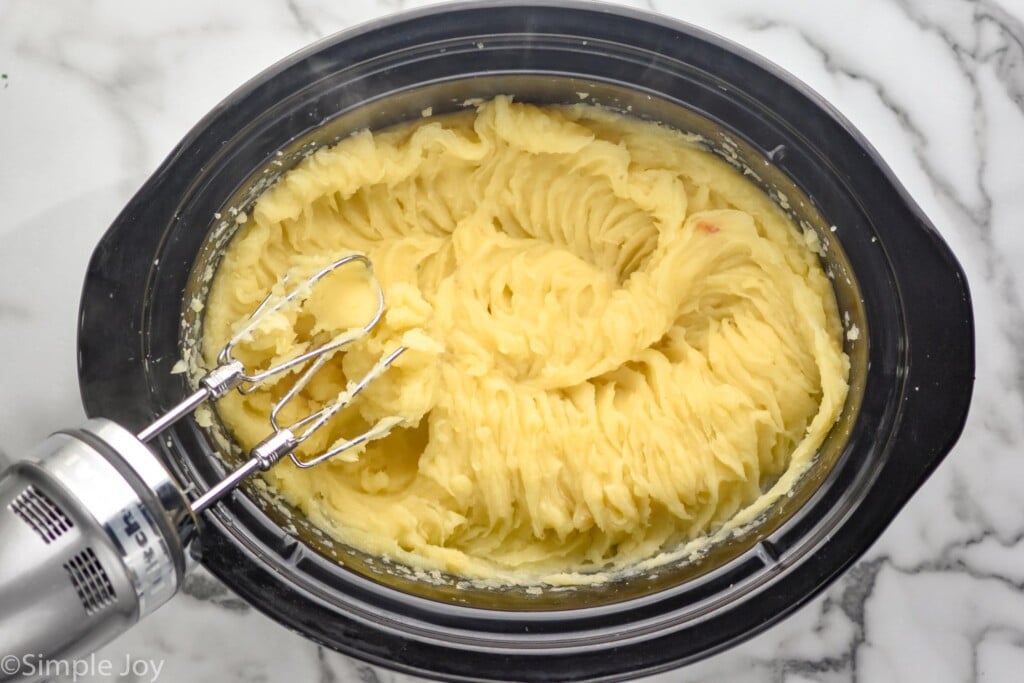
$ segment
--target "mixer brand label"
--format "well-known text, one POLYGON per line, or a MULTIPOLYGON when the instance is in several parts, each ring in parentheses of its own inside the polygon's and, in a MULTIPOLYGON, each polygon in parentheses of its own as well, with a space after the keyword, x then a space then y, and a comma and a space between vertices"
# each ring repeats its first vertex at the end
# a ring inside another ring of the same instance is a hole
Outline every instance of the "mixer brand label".
POLYGON ((163 577, 158 574, 160 567, 155 548, 151 544, 150 538, 135 517, 135 511, 129 509, 124 512, 122 519, 124 526, 124 533, 137 543, 141 551, 141 557, 144 564, 144 573, 148 576, 152 576, 154 584, 162 581, 163 577))
POLYGON ((134 504, 122 510, 120 519, 111 523, 108 529, 122 548, 125 563, 135 585, 139 601, 140 617, 153 610, 172 596, 176 590, 175 572, 168 548, 149 516, 148 511, 140 504, 134 504))

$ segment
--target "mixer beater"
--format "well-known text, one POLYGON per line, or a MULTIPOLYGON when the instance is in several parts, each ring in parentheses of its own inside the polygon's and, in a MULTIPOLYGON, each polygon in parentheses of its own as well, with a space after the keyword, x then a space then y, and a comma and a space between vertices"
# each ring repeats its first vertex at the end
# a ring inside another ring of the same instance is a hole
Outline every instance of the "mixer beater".
POLYGON ((199 379, 196 391, 136 434, 107 419, 91 419, 77 429, 61 430, 45 440, 24 459, 0 474, 0 654, 51 660, 67 659, 101 647, 176 594, 185 572, 185 553, 201 514, 256 471, 266 471, 287 455, 297 467, 309 468, 385 435, 402 421, 399 417, 384 418, 354 438, 342 439, 314 458, 300 459, 295 450, 388 369, 407 348, 398 346, 319 410, 290 424, 282 424, 281 413, 335 354, 370 333, 381 321, 385 308, 384 293, 365 254, 350 254, 329 264, 281 294, 270 293, 218 355, 218 366, 199 379), (252 392, 259 384, 290 372, 298 376, 271 410, 269 436, 251 450, 247 461, 192 501, 146 444, 205 402, 216 400, 231 391, 252 392), (268 317, 303 303, 321 280, 346 265, 363 266, 376 293, 377 307, 366 325, 344 332, 301 354, 264 369, 249 371, 234 353, 237 346, 253 336, 268 317))

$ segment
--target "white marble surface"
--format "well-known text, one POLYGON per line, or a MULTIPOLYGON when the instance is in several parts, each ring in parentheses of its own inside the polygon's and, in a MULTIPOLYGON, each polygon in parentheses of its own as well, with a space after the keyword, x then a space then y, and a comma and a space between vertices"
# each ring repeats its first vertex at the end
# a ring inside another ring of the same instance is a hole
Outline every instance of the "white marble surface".
MULTIPOLYGON (((822 596, 763 635, 704 662, 657 678, 663 681, 1018 681, 1024 678, 1024 268, 1024 87, 1024 1, 876 0, 834 2, 652 1, 653 9, 703 26, 758 51, 800 77, 840 108, 881 152, 957 253, 970 277, 977 319, 978 365, 974 405, 964 436, 949 457, 862 561, 822 596)), ((0 9, 0 135, 0 448, 12 458, 53 430, 77 422, 83 415, 76 388, 74 331, 80 286, 90 250, 122 206, 185 132, 216 102, 258 71, 316 38, 413 3, 306 0, 250 3, 194 0, 162 3, 2 0, 0 9)), ((173 602, 102 652, 107 658, 162 659, 161 681, 402 681, 408 679, 323 650, 260 616, 207 575, 198 572, 173 602)))

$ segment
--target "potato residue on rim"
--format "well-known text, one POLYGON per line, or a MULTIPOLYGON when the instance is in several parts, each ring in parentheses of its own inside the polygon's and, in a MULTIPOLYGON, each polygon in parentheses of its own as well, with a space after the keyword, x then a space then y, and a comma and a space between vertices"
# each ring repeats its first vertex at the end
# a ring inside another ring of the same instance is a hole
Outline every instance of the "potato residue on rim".
MULTIPOLYGON (((213 283, 203 324, 207 362, 284 273, 310 270, 352 250, 368 254, 386 294, 387 314, 371 335, 335 358, 287 409, 292 419, 322 406, 400 342, 411 347, 394 366, 305 447, 312 454, 390 414, 404 417, 405 425, 365 449, 354 462, 335 460, 305 472, 284 461, 265 476, 269 484, 319 526, 344 543, 427 570, 514 583, 586 581, 586 574, 624 568, 696 538, 783 495, 811 460, 844 406, 849 366, 831 285, 794 224, 757 187, 681 133, 591 107, 538 108, 498 98, 469 113, 422 121, 375 135, 366 131, 313 154, 257 200, 249 222, 230 245, 213 283)), ((365 322, 375 302, 359 268, 326 279, 304 305, 238 351, 245 362, 259 366, 292 356, 318 340, 365 322)), ((218 404, 219 417, 245 448, 266 436, 269 405, 286 389, 287 379, 245 396, 231 394, 218 404)))

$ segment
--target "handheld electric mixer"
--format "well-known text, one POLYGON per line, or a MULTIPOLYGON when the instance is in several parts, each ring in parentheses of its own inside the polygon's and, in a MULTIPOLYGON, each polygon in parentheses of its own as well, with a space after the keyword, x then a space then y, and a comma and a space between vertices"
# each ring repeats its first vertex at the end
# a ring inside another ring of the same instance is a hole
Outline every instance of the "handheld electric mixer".
POLYGON ((407 349, 400 346, 379 360, 366 375, 349 383, 345 391, 312 414, 290 424, 281 424, 280 410, 299 393, 337 351, 370 333, 384 316, 384 295, 367 256, 353 254, 340 258, 280 295, 269 294, 219 354, 217 367, 198 380, 198 390, 135 435, 109 419, 91 419, 78 428, 59 431, 42 442, 28 457, 0 473, 0 647, 6 655, 28 655, 48 660, 65 659, 99 648, 171 598, 179 589, 185 570, 185 551, 194 534, 199 515, 257 470, 265 471, 287 455, 299 467, 311 467, 370 440, 384 437, 401 419, 385 418, 358 436, 338 442, 312 460, 298 457, 294 450, 349 403, 407 349), (145 444, 205 402, 216 400, 234 389, 247 393, 260 383, 289 371, 299 376, 271 410, 271 435, 251 450, 247 461, 193 501, 145 444), (307 298, 313 286, 338 268, 351 264, 366 268, 377 294, 377 308, 365 326, 347 331, 295 357, 252 373, 233 354, 236 345, 251 337, 266 317, 307 298))

